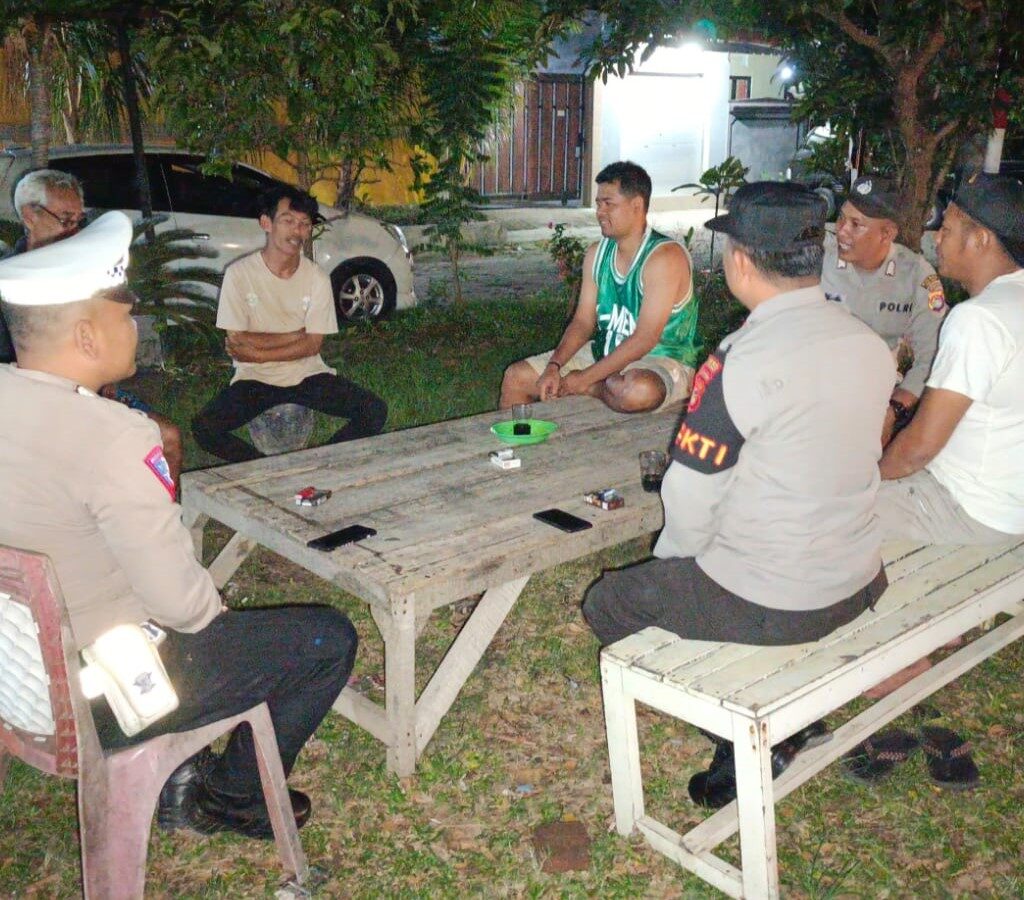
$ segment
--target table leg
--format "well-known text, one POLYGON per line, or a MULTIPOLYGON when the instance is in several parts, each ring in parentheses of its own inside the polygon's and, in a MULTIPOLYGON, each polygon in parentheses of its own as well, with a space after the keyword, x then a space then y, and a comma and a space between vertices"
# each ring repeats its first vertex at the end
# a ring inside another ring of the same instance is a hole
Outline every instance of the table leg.
POLYGON ((402 777, 414 774, 418 751, 416 737, 415 668, 416 617, 414 596, 392 602, 388 611, 372 606, 371 611, 385 644, 385 692, 386 712, 392 739, 387 751, 387 765, 389 770, 402 777))
POLYGON ((427 685, 415 707, 416 727, 415 742, 420 749, 424 748, 434 734, 441 720, 456 698, 528 581, 528 576, 488 589, 466 622, 427 685))
POLYGON ((208 569, 216 587, 222 589, 245 560, 259 544, 255 541, 236 532, 210 565, 208 569))
POLYGON ((205 529, 210 518, 205 514, 182 507, 182 522, 190 532, 192 537, 196 557, 202 564, 203 556, 203 548, 205 529))
POLYGON ((754 723, 747 720, 739 720, 734 731, 734 747, 736 774, 743 892, 743 897, 776 900, 781 895, 779 889, 771 758, 770 731, 766 722, 754 723))

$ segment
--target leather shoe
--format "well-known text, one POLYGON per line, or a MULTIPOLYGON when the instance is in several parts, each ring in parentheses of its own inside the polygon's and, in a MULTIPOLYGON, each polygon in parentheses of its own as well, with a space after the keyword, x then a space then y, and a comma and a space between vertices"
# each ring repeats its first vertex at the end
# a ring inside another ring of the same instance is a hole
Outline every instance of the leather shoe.
POLYGON ((161 830, 170 831, 189 826, 190 822, 190 811, 194 801, 197 786, 205 781, 217 761, 217 757, 210 748, 206 747, 180 765, 171 775, 165 783, 159 795, 157 814, 157 825, 161 830))
MULTIPOLYGON (((269 816, 262 793, 255 797, 234 797, 217 792, 204 784, 196 792, 194 807, 188 823, 192 829, 202 834, 213 834, 229 831, 254 839, 269 840, 274 837, 269 816)), ((289 794, 296 827, 300 828, 309 820, 311 813, 311 800, 305 793, 289 788, 289 794)))

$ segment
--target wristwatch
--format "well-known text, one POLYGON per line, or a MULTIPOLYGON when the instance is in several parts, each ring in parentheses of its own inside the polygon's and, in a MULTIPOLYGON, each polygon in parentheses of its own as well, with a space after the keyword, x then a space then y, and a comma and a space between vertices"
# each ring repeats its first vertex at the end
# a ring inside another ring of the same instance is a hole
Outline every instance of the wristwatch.
POLYGON ((895 424, 900 427, 904 426, 913 416, 913 410, 900 401, 895 399, 890 399, 889 404, 894 413, 895 419, 895 424))

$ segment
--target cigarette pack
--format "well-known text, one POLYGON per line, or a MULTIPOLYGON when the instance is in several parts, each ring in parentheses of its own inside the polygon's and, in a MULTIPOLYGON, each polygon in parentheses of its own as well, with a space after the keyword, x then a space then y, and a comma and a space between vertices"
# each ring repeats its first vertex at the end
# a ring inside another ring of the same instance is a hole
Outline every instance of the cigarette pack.
POLYGON ((625 505, 625 499, 615 488, 607 488, 591 492, 585 494, 583 499, 587 503, 605 510, 612 510, 620 508, 625 505))
POLYGON ((516 457, 513 449, 509 448, 489 452, 490 462, 498 468, 505 470, 520 468, 522 462, 520 458, 516 457))
POLYGON ((310 486, 301 490, 294 495, 294 501, 296 505, 305 506, 317 506, 323 503, 332 496, 331 490, 320 490, 310 486))

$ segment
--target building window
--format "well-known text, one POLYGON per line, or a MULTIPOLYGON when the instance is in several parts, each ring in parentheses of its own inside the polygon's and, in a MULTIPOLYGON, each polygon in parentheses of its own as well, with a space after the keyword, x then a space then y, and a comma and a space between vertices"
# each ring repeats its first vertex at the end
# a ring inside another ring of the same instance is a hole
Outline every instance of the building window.
POLYGON ((730 100, 741 100, 750 99, 751 83, 751 76, 732 76, 730 79, 730 100))

